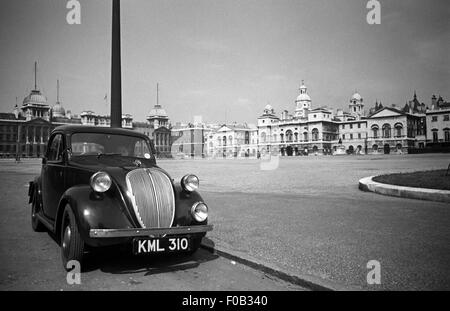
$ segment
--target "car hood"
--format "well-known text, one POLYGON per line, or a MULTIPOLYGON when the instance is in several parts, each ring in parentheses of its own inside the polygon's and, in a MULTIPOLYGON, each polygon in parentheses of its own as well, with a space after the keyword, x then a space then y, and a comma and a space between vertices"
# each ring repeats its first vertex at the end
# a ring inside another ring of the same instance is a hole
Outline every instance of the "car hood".
POLYGON ((131 157, 115 156, 103 156, 99 158, 95 156, 91 157, 75 157, 71 159, 70 166, 75 169, 93 172, 102 171, 107 172, 122 189, 126 189, 126 184, 125 177, 127 173, 133 170, 141 168, 155 168, 160 170, 168 176, 172 180, 169 174, 164 170, 157 166, 154 160, 140 159, 131 157))

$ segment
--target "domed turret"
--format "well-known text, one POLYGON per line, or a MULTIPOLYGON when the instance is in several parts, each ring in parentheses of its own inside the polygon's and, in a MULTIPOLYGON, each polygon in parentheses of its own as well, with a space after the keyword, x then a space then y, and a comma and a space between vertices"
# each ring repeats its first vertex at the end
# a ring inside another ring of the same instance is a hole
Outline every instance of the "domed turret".
POLYGON ((363 100, 361 96, 358 92, 355 92, 351 97, 350 102, 352 102, 357 101, 362 102, 363 100))
POLYGON ((65 117, 65 110, 62 106, 59 100, 59 80, 57 80, 57 99, 56 103, 52 108, 52 116, 55 117, 65 117))
POLYGON ((150 113, 147 119, 151 127, 155 129, 159 128, 160 127, 168 127, 169 125, 169 120, 168 115, 166 112, 159 103, 159 84, 157 84, 157 93, 156 104, 155 104, 153 109, 150 110, 150 113))
POLYGON ((42 118, 49 121, 49 113, 50 107, 48 106, 46 97, 43 95, 37 87, 37 79, 36 75, 37 69, 37 64, 35 61, 35 82, 34 88, 27 97, 24 98, 23 103, 21 109, 27 121, 28 121, 34 118, 42 118))
POLYGON ((23 102, 23 106, 32 105, 47 105, 47 100, 45 96, 38 90, 32 90, 30 94, 26 97, 24 98, 23 102))
POLYGON ((163 109, 161 105, 157 104, 158 105, 155 105, 153 109, 150 110, 149 118, 154 117, 168 117, 167 113, 166 113, 165 109, 163 109))
POLYGON ((64 117, 65 115, 65 110, 62 106, 61 103, 57 102, 52 108, 52 116, 55 117, 64 117))
POLYGON ((295 113, 295 117, 299 118, 303 118, 307 116, 307 111, 311 109, 311 105, 312 101, 310 97, 307 93, 307 87, 305 86, 303 81, 302 80, 302 84, 299 89, 300 93, 295 101, 296 105, 295 113))
POLYGON ((356 117, 359 118, 364 115, 364 108, 363 99, 361 95, 356 91, 355 92, 351 97, 350 100, 349 109, 351 114, 356 117))

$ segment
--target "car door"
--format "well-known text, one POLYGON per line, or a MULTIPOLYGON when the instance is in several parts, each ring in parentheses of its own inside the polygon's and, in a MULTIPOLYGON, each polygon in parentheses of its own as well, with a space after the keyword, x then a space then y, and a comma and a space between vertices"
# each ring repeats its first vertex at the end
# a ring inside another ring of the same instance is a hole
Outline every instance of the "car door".
POLYGON ((56 133, 50 138, 46 155, 43 160, 42 173, 42 188, 43 210, 46 217, 53 220, 55 219, 59 201, 65 190, 65 172, 64 141, 64 136, 60 133, 56 133))

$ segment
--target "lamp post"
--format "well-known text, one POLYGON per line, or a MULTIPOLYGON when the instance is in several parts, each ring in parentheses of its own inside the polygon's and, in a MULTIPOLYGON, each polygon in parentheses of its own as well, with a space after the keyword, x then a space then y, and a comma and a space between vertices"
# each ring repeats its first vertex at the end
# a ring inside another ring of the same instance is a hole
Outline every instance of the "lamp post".
POLYGON ((113 0, 112 9, 112 35, 111 58, 111 127, 121 128, 122 124, 122 108, 121 77, 121 51, 120 28, 120 0, 113 0))

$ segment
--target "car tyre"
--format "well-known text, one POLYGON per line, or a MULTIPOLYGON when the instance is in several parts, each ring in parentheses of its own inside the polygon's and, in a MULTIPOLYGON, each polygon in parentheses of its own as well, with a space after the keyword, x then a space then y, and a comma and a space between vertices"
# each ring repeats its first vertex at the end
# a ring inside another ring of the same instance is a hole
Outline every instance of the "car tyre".
POLYGON ((68 203, 65 207, 63 214, 61 226, 61 253, 63 266, 67 270, 72 269, 67 267, 67 263, 72 260, 76 260, 81 264, 85 256, 85 244, 79 232, 77 224, 75 218, 75 216, 69 204, 68 203))
POLYGON ((46 230, 45 226, 41 223, 37 217, 37 215, 40 211, 40 204, 38 201, 38 196, 36 191, 34 191, 34 196, 32 201, 31 212, 31 219, 32 229, 36 232, 42 232, 46 230))

